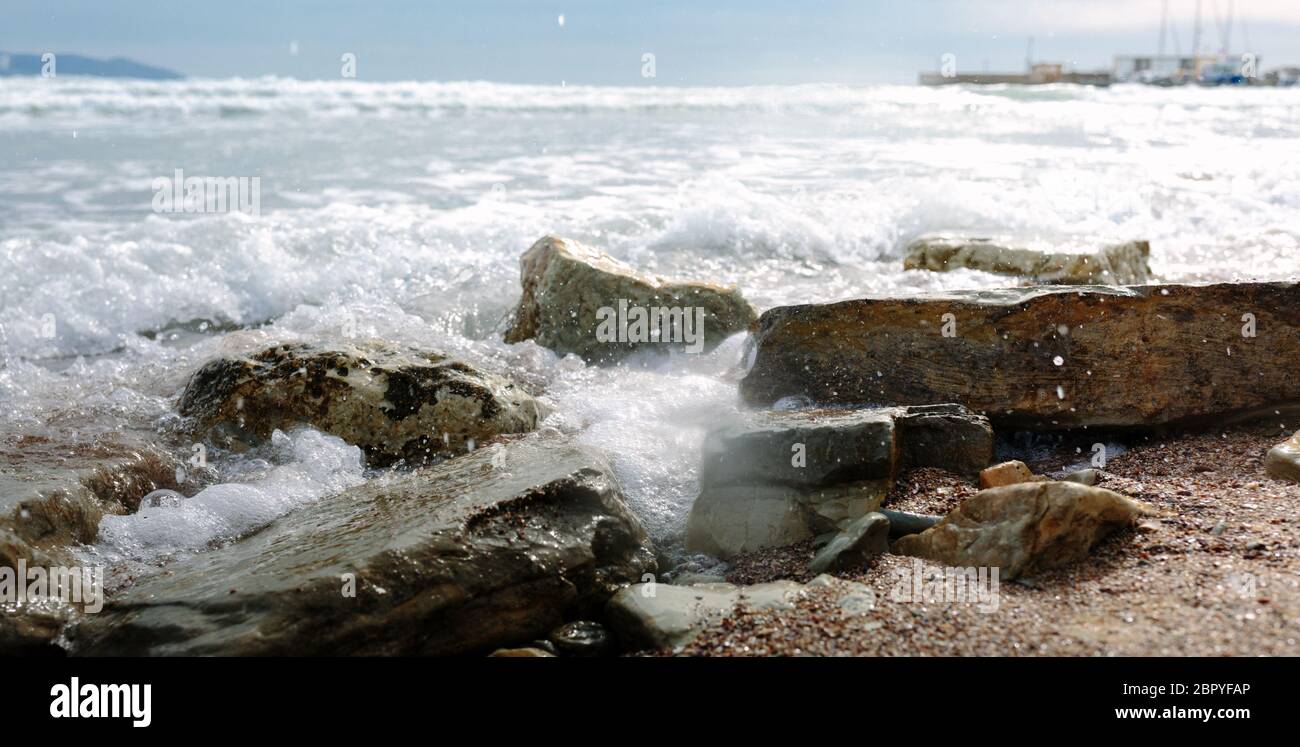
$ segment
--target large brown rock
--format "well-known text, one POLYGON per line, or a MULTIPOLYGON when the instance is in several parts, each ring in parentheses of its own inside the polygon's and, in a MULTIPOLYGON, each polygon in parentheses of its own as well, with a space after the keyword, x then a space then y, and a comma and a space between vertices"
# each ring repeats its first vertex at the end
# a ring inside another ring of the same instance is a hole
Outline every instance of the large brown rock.
POLYGON ((709 283, 674 280, 640 272, 602 252, 568 239, 549 234, 536 242, 520 259, 523 293, 505 341, 513 343, 531 339, 559 353, 574 353, 590 362, 614 363, 640 348, 671 347, 697 353, 711 349, 732 334, 748 329, 757 314, 736 288, 709 283), (633 318, 625 330, 629 334, 603 334, 617 327, 618 318, 627 319, 619 310, 667 309, 676 314, 686 313, 686 317, 665 315, 660 323, 649 325, 647 332, 658 331, 656 339, 643 338, 633 318), (610 325, 610 312, 614 312, 614 325, 610 325))
POLYGON ((1049 242, 1037 239, 1011 236, 976 237, 951 234, 929 234, 914 240, 908 247, 904 262, 904 268, 943 271, 964 268, 1020 277, 1037 284, 1090 285, 1094 284, 1125 285, 1147 283, 1151 275, 1148 262, 1150 247, 1147 241, 1140 240, 1108 245, 1100 245, 1076 241, 1049 242))
POLYGON ((843 529, 852 521, 879 508, 900 469, 929 466, 971 475, 992 460, 993 436, 988 420, 957 405, 923 407, 745 411, 733 422, 721 423, 705 435, 700 480, 701 489, 687 520, 687 549, 725 558, 745 552, 791 544, 825 532, 843 529))
POLYGON ((402 460, 413 463, 460 454, 501 434, 516 434, 535 430, 543 414, 539 403, 516 384, 437 353, 375 342, 358 345, 339 343, 331 345, 283 344, 246 356, 223 357, 208 362, 193 375, 179 401, 180 414, 194 419, 200 436, 222 447, 238 449, 267 440, 276 429, 287 430, 297 424, 308 424, 362 448, 373 465, 383 466, 402 460))
POLYGON ((983 490, 968 499, 936 525, 920 533, 901 537, 893 545, 893 552, 935 560, 951 566, 998 568, 1001 578, 1008 579, 1081 560, 1104 537, 1152 510, 1143 504, 1109 490, 1068 482, 1030 482, 983 490))
POLYGON ((562 440, 534 435, 506 444, 498 444, 432 466, 370 483, 300 508, 239 542, 186 559, 110 598, 102 612, 69 629, 72 653, 104 655, 362 655, 483 653, 541 638, 563 621, 600 615, 608 599, 620 588, 655 571, 653 551, 640 524, 624 504, 618 484, 602 454, 562 440))
POLYGON ((746 401, 763 406, 788 396, 806 396, 819 403, 863 403, 911 405, 953 401, 986 414, 997 425, 1044 429, 1090 426, 1147 426, 1212 418, 1300 402, 1300 378, 1294 375, 1294 361, 1300 358, 1300 283, 1277 282, 1125 287, 1052 287, 961 292, 917 298, 862 299, 829 304, 780 307, 765 312, 759 320, 753 366, 740 386, 746 401))

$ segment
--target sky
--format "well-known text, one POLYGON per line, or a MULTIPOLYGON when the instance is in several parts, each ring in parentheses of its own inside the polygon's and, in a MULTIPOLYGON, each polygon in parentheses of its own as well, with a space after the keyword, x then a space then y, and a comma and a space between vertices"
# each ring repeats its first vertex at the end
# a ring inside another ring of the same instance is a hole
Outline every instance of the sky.
MULTIPOLYGON (((944 54, 955 55, 958 72, 1020 71, 1032 46, 1034 60, 1062 62, 1081 70, 1108 68, 1113 54, 1157 52, 1163 0, 666 0, 530 0, 225 0, 203 3, 192 0, 8 0, 0 18, 0 51, 74 53, 98 57, 122 56, 199 77, 254 77, 268 75, 313 79, 340 78, 343 53, 355 55, 358 80, 488 80, 501 82, 618 85, 742 85, 808 83, 908 83, 922 70, 937 70, 944 54), (653 54, 655 77, 642 76, 647 54, 653 54)), ((1219 52, 1229 8, 1234 8, 1229 51, 1257 53, 1264 71, 1280 65, 1300 65, 1300 0, 1202 0, 1202 52, 1219 52)), ((1190 52, 1197 0, 1168 0, 1171 34, 1166 40, 1166 52, 1190 52)))

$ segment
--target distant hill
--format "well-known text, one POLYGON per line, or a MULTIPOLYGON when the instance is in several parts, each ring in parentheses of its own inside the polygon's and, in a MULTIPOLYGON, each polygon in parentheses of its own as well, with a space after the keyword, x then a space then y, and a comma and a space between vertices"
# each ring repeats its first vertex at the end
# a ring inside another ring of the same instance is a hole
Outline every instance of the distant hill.
MULTIPOLYGON (((82 75, 119 78, 133 78, 163 80, 184 78, 181 74, 167 69, 143 64, 125 58, 99 59, 73 54, 55 53, 55 75, 82 75)), ((0 77, 11 76, 40 75, 43 67, 42 54, 14 53, 0 52, 0 77)))

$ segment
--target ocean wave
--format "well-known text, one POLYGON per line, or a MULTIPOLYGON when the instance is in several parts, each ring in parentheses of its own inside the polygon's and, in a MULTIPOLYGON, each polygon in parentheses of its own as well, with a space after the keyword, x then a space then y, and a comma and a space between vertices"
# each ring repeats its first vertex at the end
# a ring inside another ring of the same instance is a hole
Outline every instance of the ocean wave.
POLYGON ((1064 85, 1033 87, 959 86, 940 89, 909 86, 853 86, 833 84, 733 87, 529 85, 473 81, 451 82, 391 82, 298 80, 273 77, 152 81, 64 76, 55 79, 10 77, 0 92, 0 126, 40 125, 71 118, 90 124, 98 120, 236 119, 277 115, 294 117, 435 117, 482 112, 549 112, 743 110, 762 112, 854 112, 868 117, 924 109, 954 112, 1017 109, 1052 115, 1052 109, 1078 104, 1126 107, 1139 117, 1168 106, 1194 116, 1190 105, 1239 122, 1251 116, 1292 118, 1300 91, 1285 89, 1152 89, 1148 87, 1116 86, 1109 89, 1064 85))

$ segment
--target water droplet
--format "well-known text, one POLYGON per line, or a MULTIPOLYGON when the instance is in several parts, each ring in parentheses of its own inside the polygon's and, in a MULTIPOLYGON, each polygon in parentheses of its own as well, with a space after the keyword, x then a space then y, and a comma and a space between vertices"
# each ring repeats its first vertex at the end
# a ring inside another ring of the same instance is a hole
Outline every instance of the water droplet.
POLYGON ((184 496, 175 491, 167 489, 159 489, 149 493, 141 499, 140 507, 177 507, 184 500, 184 496))
POLYGON ((1058 355, 1054 357, 1053 361, 1056 366, 1062 366, 1064 362, 1063 357, 1058 355))

